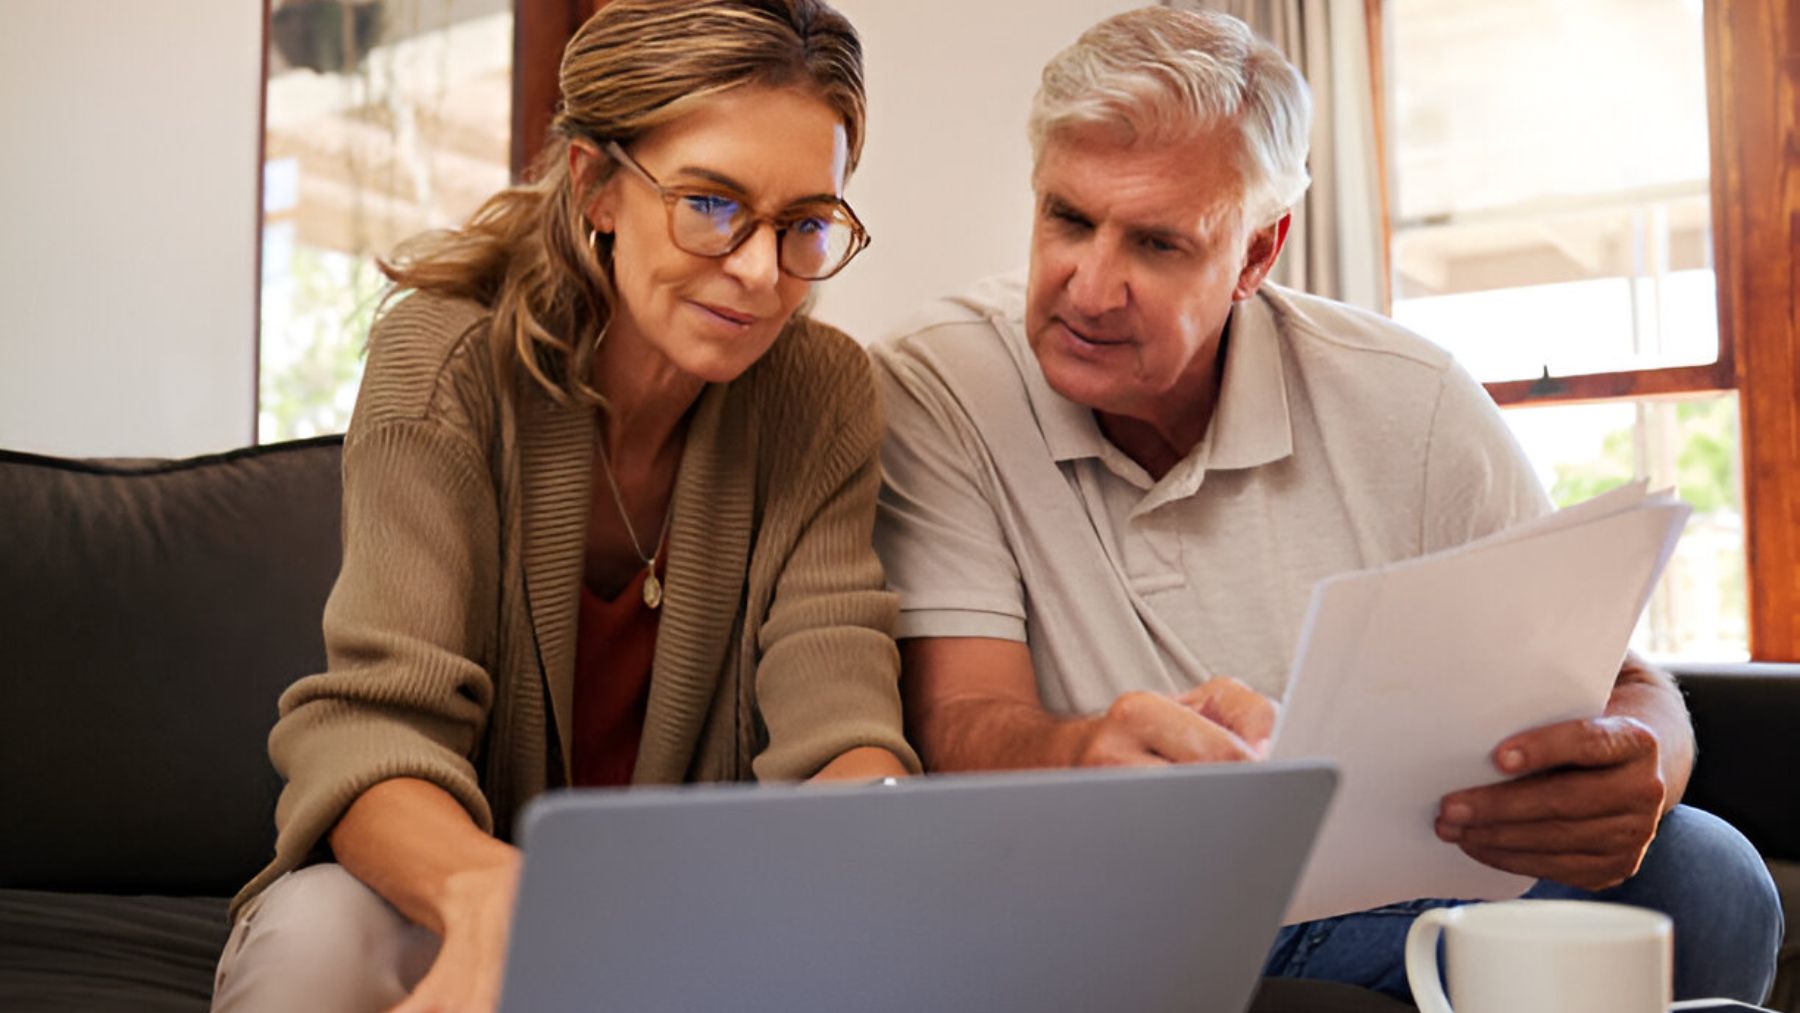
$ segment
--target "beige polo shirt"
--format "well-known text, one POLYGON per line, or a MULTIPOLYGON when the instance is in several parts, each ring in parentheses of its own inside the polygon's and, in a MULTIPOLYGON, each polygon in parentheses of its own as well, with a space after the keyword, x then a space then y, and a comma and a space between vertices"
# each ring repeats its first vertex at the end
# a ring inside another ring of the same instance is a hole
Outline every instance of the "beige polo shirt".
POLYGON ((1215 675, 1231 675, 1272 696, 1281 695, 1311 589, 1322 578, 1467 542, 1550 508, 1528 462, 1484 390, 1442 350, 1379 316, 1270 285, 1234 308, 1229 327, 1221 396, 1202 443, 1158 481, 1104 438, 1092 413, 1050 389, 1023 334, 1023 287, 1015 277, 985 281, 964 295, 935 304, 901 334, 871 348, 889 426, 875 542, 901 600, 900 637, 975 636, 1028 642, 1042 700, 1055 713, 1095 713, 1127 690, 1181 691, 1215 675))

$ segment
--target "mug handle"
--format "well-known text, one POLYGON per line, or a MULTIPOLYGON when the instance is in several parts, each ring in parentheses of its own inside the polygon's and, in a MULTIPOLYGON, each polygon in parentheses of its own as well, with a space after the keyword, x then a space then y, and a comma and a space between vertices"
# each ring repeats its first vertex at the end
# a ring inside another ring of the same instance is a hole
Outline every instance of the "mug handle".
POLYGON ((1433 908, 1420 913, 1408 931, 1405 949, 1405 969, 1414 1000, 1421 1013, 1452 1013, 1447 996, 1444 991, 1437 961, 1438 941, 1445 925, 1455 920, 1457 912, 1455 908, 1433 908))

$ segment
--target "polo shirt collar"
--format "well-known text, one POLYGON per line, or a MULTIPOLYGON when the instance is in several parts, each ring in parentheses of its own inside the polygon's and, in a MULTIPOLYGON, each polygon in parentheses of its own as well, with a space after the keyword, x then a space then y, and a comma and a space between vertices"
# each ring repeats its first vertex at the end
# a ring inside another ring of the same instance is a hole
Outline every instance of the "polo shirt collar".
POLYGON ((1288 405, 1280 339, 1271 305, 1259 294, 1236 304, 1230 318, 1225 367, 1220 399, 1207 433, 1197 450, 1210 447, 1209 469, 1247 469, 1290 457, 1293 451, 1292 424, 1288 405))
MULTIPOLYGON (((1274 314, 1261 294, 1236 304, 1230 316, 1225 368, 1218 406, 1201 443, 1158 484, 1198 485, 1206 470, 1245 469, 1284 459, 1293 453, 1292 429, 1280 346, 1274 314)), ((1129 460, 1104 437, 1091 410, 1064 397, 1049 386, 1023 333, 1022 321, 1011 320, 1015 342, 1022 354, 1028 396, 1053 459, 1060 462, 1086 458, 1129 460)))
MULTIPOLYGON (((1021 340, 1027 393, 1052 458, 1059 463, 1086 457, 1101 457, 1110 444, 1103 435, 1091 410, 1066 398, 1049 386, 1038 361, 1028 342, 1021 340)), ((1022 325, 1019 336, 1024 338, 1022 325)))

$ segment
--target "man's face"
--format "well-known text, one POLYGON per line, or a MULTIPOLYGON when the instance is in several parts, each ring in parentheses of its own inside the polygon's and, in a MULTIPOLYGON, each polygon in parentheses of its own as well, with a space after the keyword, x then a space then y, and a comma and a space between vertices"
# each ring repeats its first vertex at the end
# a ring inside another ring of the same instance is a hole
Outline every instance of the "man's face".
POLYGON ((1026 317, 1029 340, 1051 387, 1075 402, 1107 414, 1157 421, 1172 418, 1215 382, 1218 340, 1233 302, 1253 294, 1269 264, 1256 262, 1261 240, 1273 241, 1274 226, 1253 235, 1245 227, 1232 133, 1221 131, 1160 148, 1126 146, 1104 133, 1088 130, 1057 134, 1045 146, 1034 176, 1036 202, 1026 317))

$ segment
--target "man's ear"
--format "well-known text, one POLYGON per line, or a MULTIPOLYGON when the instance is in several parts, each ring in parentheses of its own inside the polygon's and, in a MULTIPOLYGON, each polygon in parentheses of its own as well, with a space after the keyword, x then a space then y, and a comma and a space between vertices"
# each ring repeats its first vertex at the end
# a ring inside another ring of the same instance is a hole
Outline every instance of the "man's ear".
POLYGON ((592 227, 600 233, 611 234, 615 229, 615 211, 613 205, 616 189, 610 185, 610 180, 595 187, 594 182, 600 175, 600 170, 606 159, 588 140, 576 139, 571 142, 568 149, 568 169, 576 191, 588 194, 584 214, 592 227))
POLYGON ((1233 295, 1235 302, 1247 299, 1255 294, 1273 266, 1284 244, 1291 226, 1291 212, 1281 216, 1276 222, 1255 231, 1250 236, 1246 252, 1245 265, 1241 271, 1233 295))

